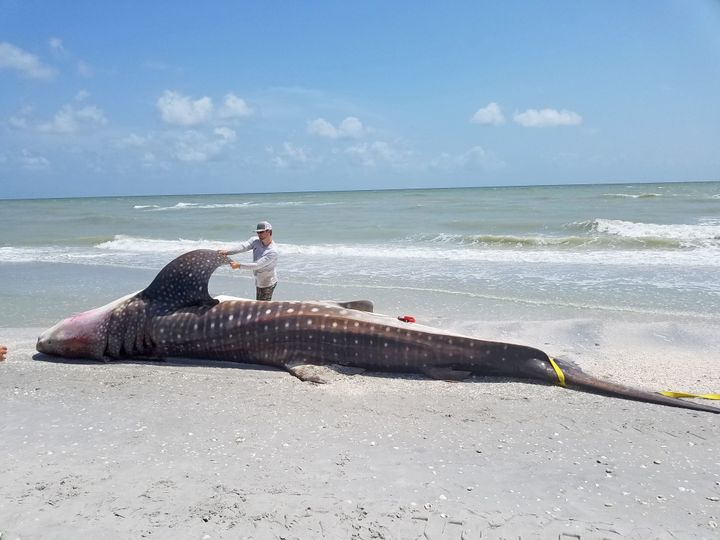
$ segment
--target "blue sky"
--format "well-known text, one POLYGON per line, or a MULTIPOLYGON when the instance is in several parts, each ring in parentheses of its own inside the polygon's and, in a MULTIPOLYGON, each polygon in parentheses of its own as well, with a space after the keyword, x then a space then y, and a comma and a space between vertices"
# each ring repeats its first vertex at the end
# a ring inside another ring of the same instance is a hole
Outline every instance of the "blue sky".
POLYGON ((438 2, 371 1, 361 2, 185 2, 0 0, 0 198, 193 193, 218 193, 578 183, 720 180, 720 2, 713 0, 438 2))

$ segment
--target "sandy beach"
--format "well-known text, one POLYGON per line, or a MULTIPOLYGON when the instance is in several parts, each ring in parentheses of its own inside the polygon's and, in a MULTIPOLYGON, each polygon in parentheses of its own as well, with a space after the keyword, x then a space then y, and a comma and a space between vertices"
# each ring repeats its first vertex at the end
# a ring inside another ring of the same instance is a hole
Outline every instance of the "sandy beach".
MULTIPOLYGON (((720 416, 581 393, 557 387, 494 379, 454 383, 379 374, 340 376, 325 386, 302 382, 287 373, 255 366, 183 361, 102 363, 60 360, 37 354, 33 345, 42 328, 4 328, 0 337, 11 349, 0 370, 4 415, 0 436, 0 538, 7 539, 102 537, 107 538, 352 538, 361 539, 582 538, 718 538, 720 528, 720 416)), ((647 389, 716 392, 720 389, 720 360, 715 343, 720 327, 715 323, 628 322, 591 319, 487 324, 486 338, 532 344, 558 356, 572 358, 588 372, 647 389)))

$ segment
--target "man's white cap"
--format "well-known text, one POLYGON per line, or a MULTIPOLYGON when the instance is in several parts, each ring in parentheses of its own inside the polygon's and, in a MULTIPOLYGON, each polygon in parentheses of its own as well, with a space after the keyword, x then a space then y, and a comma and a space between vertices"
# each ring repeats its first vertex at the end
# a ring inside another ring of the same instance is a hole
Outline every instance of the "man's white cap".
POLYGON ((272 226, 269 222, 265 221, 262 221, 257 224, 255 232, 262 232, 270 230, 272 230, 272 226))

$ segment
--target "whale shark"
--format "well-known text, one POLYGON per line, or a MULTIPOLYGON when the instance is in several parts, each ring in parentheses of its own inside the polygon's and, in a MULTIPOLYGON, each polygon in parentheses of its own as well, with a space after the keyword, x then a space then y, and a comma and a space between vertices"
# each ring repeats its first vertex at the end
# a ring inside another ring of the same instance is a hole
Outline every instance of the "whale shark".
POLYGON ((286 370, 304 381, 324 382, 323 374, 311 366, 328 366, 342 370, 406 373, 418 373, 434 379, 461 381, 471 376, 497 376, 565 386, 574 389, 619 398, 720 414, 720 408, 674 398, 597 378, 584 372, 572 361, 551 357, 541 350, 525 345, 483 340, 438 329, 374 312, 371 301, 332 302, 328 301, 264 301, 212 298, 208 291, 209 278, 217 268, 231 261, 215 250, 195 250, 179 256, 164 267, 146 289, 120 298, 106 305, 66 318, 44 332, 37 340, 37 351, 48 355, 109 361, 133 358, 188 358, 269 365, 286 370))

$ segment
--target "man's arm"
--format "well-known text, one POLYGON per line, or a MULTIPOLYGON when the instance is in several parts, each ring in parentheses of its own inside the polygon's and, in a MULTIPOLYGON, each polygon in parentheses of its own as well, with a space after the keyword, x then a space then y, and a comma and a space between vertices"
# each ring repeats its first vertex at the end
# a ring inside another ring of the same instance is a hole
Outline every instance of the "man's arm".
POLYGON ((251 238, 246 241, 236 245, 228 249, 222 249, 218 251, 222 255, 232 255, 243 252, 249 251, 252 247, 252 243, 255 239, 251 238))
POLYGON ((278 253, 275 251, 268 251, 261 257, 256 261, 252 263, 243 263, 241 267, 255 270, 261 270, 268 267, 274 266, 278 258, 278 253))

